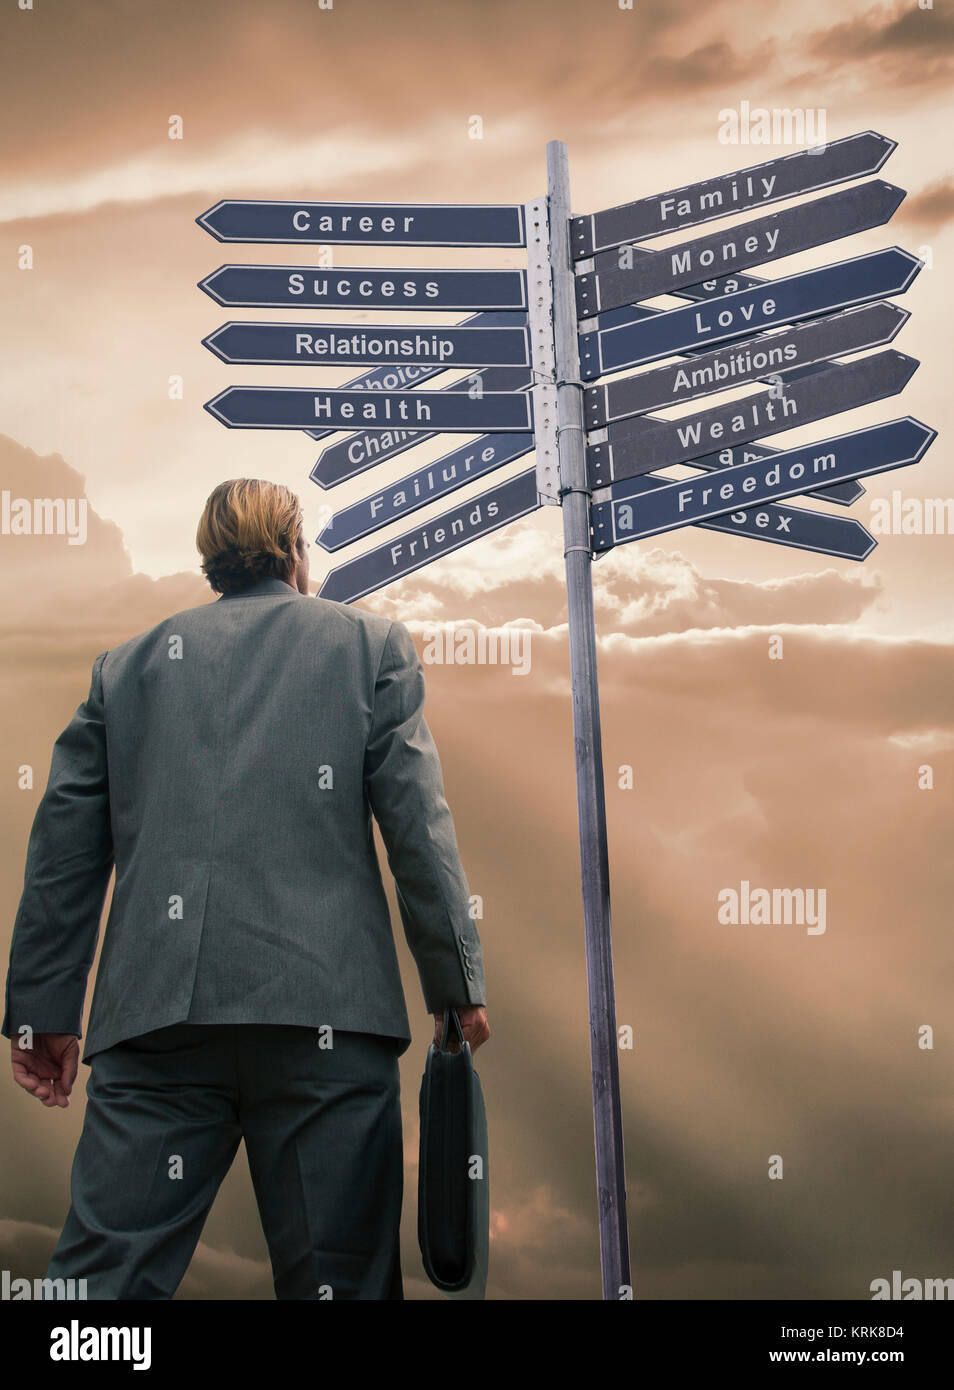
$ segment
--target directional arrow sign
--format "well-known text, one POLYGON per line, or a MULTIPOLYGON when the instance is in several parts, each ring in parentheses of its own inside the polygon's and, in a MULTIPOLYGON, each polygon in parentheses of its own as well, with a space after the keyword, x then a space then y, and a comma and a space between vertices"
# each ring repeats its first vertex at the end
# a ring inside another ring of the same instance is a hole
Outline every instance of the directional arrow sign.
POLYGON ((802 493, 823 482, 861 477, 915 463, 921 458, 937 433, 910 416, 778 453, 771 457, 720 470, 716 475, 702 475, 669 483, 636 500, 598 504, 610 508, 608 527, 612 544, 657 534, 714 517, 802 493))
POLYGON ((373 203, 319 203, 255 200, 221 200, 195 220, 221 242, 254 242, 344 245, 377 245, 469 247, 520 247, 526 245, 522 206, 501 205, 425 205, 373 203))
MULTIPOLYGON (((432 432, 397 429, 389 433, 375 430, 354 434, 325 449, 312 470, 311 479, 323 487, 332 487, 433 437, 432 432)), ((394 368, 380 368, 348 383, 348 387, 395 389, 405 374, 418 373, 421 381, 438 373, 439 369, 406 367, 395 364, 394 368)), ((484 370, 478 374, 486 390, 525 390, 531 383, 530 375, 508 368, 484 370)), ((626 309, 609 311, 600 321, 614 327, 636 323, 659 316, 659 311, 634 305, 626 309)), ((865 492, 857 481, 827 487, 824 494, 826 500, 848 506, 865 492)), ((517 314, 488 313, 473 316, 465 326, 516 326, 517 314)), ((684 289, 680 294, 685 298, 706 299, 712 286, 723 286, 723 280, 684 289)), ((758 287, 766 282, 742 274, 732 280, 742 288, 758 287)), ((810 365, 787 369, 783 375, 786 383, 802 372, 811 373, 816 369, 810 365)), ((626 388, 626 381, 592 389, 601 392, 626 388)), ((306 431, 311 437, 319 439, 332 432, 328 429, 306 431)), ((471 388, 469 379, 446 388, 451 391, 471 388)), ((491 435, 476 443, 486 445, 493 443, 491 435)), ((655 253, 636 250, 636 254, 651 256, 655 253)), ((827 364, 831 371, 838 370, 839 364, 827 364)), ((701 354, 698 350, 690 354, 694 359, 701 354)), ((893 310, 900 316, 905 311, 893 310)))
POLYGON ((757 380, 769 374, 781 375, 794 367, 843 356, 892 341, 910 314, 890 302, 878 302, 777 331, 750 338, 683 361, 605 384, 588 387, 584 394, 586 428, 591 430, 662 407, 671 406, 757 380))
MULTIPOLYGON (((438 430, 407 429, 399 427, 384 431, 374 428, 349 435, 344 439, 326 447, 312 469, 310 476, 319 486, 330 488, 433 437, 438 430)), ((484 393, 507 392, 526 392, 532 381, 529 371, 516 368, 488 368, 453 383, 439 394, 447 397, 463 392, 472 393, 477 386, 484 393)))
POLYGON ((534 442, 525 434, 494 434, 463 446, 395 482, 383 486, 380 491, 338 511, 317 538, 318 544, 328 551, 335 551, 402 518, 471 482, 531 452, 534 442))
MULTIPOLYGON (((677 293, 677 297, 698 300, 714 299, 744 288, 751 288, 770 283, 753 276, 743 274, 685 288, 677 293)), ((601 327, 619 327, 656 317, 663 311, 636 305, 627 308, 609 311, 597 320, 601 327)), ((786 384, 825 370, 838 371, 843 364, 824 360, 772 372, 760 380, 779 378, 786 384)), ((824 500, 849 507, 865 493, 863 484, 854 480, 824 488, 824 500)), ((692 363, 705 356, 705 349, 689 349, 686 356, 692 363)), ((588 388, 588 390, 612 389, 639 378, 629 378, 622 382, 611 383, 605 388, 588 388)), ((656 253, 634 249, 636 255, 652 255, 656 253)), ((898 310, 906 319, 909 315, 904 311, 898 310)))
MULTIPOLYGON (((675 296, 698 301, 720 298, 727 294, 766 284, 764 280, 746 273, 730 277, 725 277, 683 289, 675 296)), ((657 316, 662 311, 635 304, 624 309, 611 310, 597 319, 600 329, 623 326, 657 316)), ((848 482, 833 485, 811 495, 823 496, 824 500, 848 507, 866 492, 861 482, 853 480, 848 482)), ((839 364, 822 361, 794 367, 771 375, 781 377, 785 383, 828 369, 837 369, 839 364)), ((705 348, 689 349, 687 355, 692 361, 704 355, 705 348)), ((650 257, 658 253, 635 247, 632 254, 637 257, 650 257)), ((611 383, 609 389, 617 383, 611 383)))
POLYGON ((862 185, 694 240, 637 260, 629 246, 597 255, 594 272, 579 276, 576 281, 577 306, 581 318, 591 317, 604 310, 623 306, 699 283, 708 274, 726 275, 774 259, 779 259, 886 223, 906 196, 904 191, 879 179, 862 185))
POLYGON ((802 151, 718 177, 585 216, 570 219, 572 253, 575 260, 632 241, 639 241, 848 181, 878 172, 897 144, 870 130, 835 142, 822 149, 802 151))
POLYGON ((822 314, 906 291, 923 264, 916 256, 894 247, 779 279, 708 302, 677 308, 629 325, 580 336, 580 361, 587 376, 598 376, 700 347, 706 347, 777 325, 822 314))
POLYGON ((331 365, 391 361, 428 365, 438 362, 443 367, 530 366, 528 329, 443 326, 438 328, 352 325, 229 322, 202 340, 205 346, 228 363, 331 365))
POLYGON ((899 393, 919 366, 916 360, 890 349, 784 385, 781 396, 774 387, 674 421, 649 417, 609 426, 607 442, 587 447, 587 468, 592 488, 604 487, 618 480, 672 465, 690 462, 694 457, 727 444, 737 444, 797 427, 899 393))
MULTIPOLYGON (((422 367, 395 362, 363 373, 343 384, 343 389, 370 389, 393 390, 405 389, 441 374, 446 369, 440 366, 422 367)), ((460 327, 525 327, 527 322, 526 315, 516 312, 488 312, 476 314, 464 320, 460 327)), ((306 431, 312 439, 320 439, 335 432, 329 429, 306 431)))
MULTIPOLYGON (((702 528, 774 543, 835 557, 862 561, 876 548, 877 542, 858 520, 781 504, 766 503, 759 507, 739 511, 693 523, 702 528)), ((625 480, 612 488, 612 503, 626 502, 669 485, 669 480, 648 476, 625 480)), ((602 503, 592 509, 594 551, 601 554, 614 547, 611 504, 602 503)))
POLYGON ((536 470, 531 468, 388 542, 331 570, 325 578, 318 592, 318 597, 348 603, 403 577, 482 536, 537 509, 536 470))
POLYGON ((234 387, 228 387, 204 407, 223 423, 232 428, 301 429, 317 421, 341 430, 360 422, 364 428, 390 431, 404 423, 430 426, 435 432, 532 431, 531 396, 527 393, 486 392, 473 396, 465 392, 365 392, 303 388, 234 387))
MULTIPOLYGON (((759 443, 747 444, 727 447, 719 451, 693 458, 688 465, 692 468, 710 472, 761 459, 774 458, 782 450, 759 443)), ((844 506, 849 506, 865 493, 864 485, 853 479, 846 482, 825 484, 808 490, 804 496, 826 502, 836 502, 844 506)), ((636 486, 643 475, 636 475, 613 484, 611 495, 615 497, 618 491, 622 497, 628 495, 625 490, 632 486, 636 486)), ((662 481, 667 484, 671 479, 663 477, 662 481)))
POLYGON ((198 284, 220 305, 255 307, 303 307, 454 310, 477 309, 519 310, 527 307, 525 271, 513 270, 437 270, 358 268, 327 269, 313 266, 223 265, 198 284))

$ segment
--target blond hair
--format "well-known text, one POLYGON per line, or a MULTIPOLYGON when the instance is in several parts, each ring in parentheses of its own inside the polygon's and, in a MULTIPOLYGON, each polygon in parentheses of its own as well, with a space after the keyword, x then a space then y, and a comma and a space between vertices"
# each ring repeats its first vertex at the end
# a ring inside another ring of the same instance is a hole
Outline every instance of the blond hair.
POLYGON ((294 566, 296 548, 301 541, 303 521, 298 497, 284 486, 258 479, 241 478, 219 483, 207 500, 196 533, 196 544, 202 558, 201 569, 214 591, 221 594, 236 592, 264 577, 288 578, 294 566))

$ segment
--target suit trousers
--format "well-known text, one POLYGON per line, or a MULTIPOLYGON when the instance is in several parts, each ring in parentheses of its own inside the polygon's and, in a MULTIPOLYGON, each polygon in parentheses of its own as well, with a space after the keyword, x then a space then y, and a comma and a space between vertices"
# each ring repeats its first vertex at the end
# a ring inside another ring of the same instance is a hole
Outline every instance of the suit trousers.
POLYGON ((89 1299, 170 1299, 190 1263, 214 1198, 243 1137, 278 1299, 403 1299, 399 1236, 403 1189, 403 1149, 397 1040, 387 1036, 334 1030, 331 1048, 319 1046, 320 1030, 293 1025, 181 1023, 129 1039, 90 1056, 85 1120, 71 1171, 71 1207, 47 1272, 47 1278, 86 1278, 89 1299))

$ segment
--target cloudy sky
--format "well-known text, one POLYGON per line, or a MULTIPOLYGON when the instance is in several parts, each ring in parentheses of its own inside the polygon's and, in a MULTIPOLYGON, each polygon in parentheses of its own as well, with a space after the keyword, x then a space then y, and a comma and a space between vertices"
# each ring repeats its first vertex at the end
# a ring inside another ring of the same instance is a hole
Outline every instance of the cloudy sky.
MULTIPOLYGON (((600 209, 791 151, 720 142, 725 110, 796 107, 824 113, 829 140, 872 128, 899 142, 880 175, 908 191, 891 225, 757 270, 772 277, 897 243, 926 261, 903 303, 912 316, 894 345, 922 363, 903 396, 771 439, 788 446, 911 413, 941 433, 919 466, 871 479, 850 514, 870 527, 874 500, 950 498, 949 315, 954 177, 948 156, 953 23, 944 4, 690 3, 385 3, 381 0, 167 3, 40 1, 0 16, 4 142, 0 152, 1 484, 15 496, 88 498, 88 540, 0 535, 4 847, 0 878, 9 937, 22 882, 25 845, 55 737, 86 693, 94 655, 176 611, 209 600, 193 543, 205 497, 223 477, 266 476, 299 492, 313 541, 331 510, 366 495, 370 474, 325 494, 307 476, 321 447, 296 432, 226 431, 201 405, 229 383, 318 385, 317 371, 224 366, 200 342, 227 317, 195 284, 222 261, 291 262, 291 248, 220 246, 194 220, 220 197, 522 203, 544 191, 546 140, 568 143, 575 213, 600 209), (36 769, 35 790, 16 789, 21 765, 36 769)), ((594 566, 619 1023, 633 1026, 636 1047, 620 1054, 634 1284, 639 1298, 864 1298, 877 1276, 954 1276, 948 1157, 952 1135, 950 869, 953 537, 885 534, 864 565, 692 528, 616 550, 594 566), (827 927, 718 923, 718 893, 741 885, 826 889, 827 927), (770 1156, 783 1156, 784 1179, 768 1179, 770 1156), (923 1025, 936 1028, 933 1050, 917 1046, 923 1025)), ((517 677, 505 666, 427 665, 428 706, 469 883, 480 897, 492 1040, 477 1056, 491 1122, 492 1299, 586 1299, 600 1296, 560 515, 547 507, 362 602, 409 624, 421 650, 434 623, 529 630, 533 669, 517 677)), ((81 1088, 68 1112, 47 1112, 8 1082, 1 1092, 3 1267, 41 1275, 67 1210, 69 1165, 83 1118, 81 1088)), ((274 1292, 243 1154, 221 1190, 179 1298, 272 1298, 274 1292)), ((424 1278, 416 1243, 417 1088, 430 1031, 412 959, 399 941, 415 1041, 402 1059, 407 1163, 403 1268, 408 1298, 440 1297, 424 1278)), ((518 265, 523 253, 405 251, 402 265, 518 265)), ((378 470, 385 482, 453 447, 445 437, 378 470)), ((336 265, 387 265, 394 251, 334 249, 336 265)), ((312 544, 313 580, 337 562, 312 544)), ((319 381, 337 386, 356 370, 326 368, 319 381)))

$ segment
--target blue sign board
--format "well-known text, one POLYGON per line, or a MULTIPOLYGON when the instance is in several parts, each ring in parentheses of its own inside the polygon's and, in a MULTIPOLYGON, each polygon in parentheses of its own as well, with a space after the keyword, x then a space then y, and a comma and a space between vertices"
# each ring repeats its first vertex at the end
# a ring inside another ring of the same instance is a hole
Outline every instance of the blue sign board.
MULTIPOLYGON (((321 487, 330 488, 435 436, 436 430, 395 428, 387 431, 365 430, 351 434, 324 449, 312 469, 309 477, 321 487)), ((530 373, 522 368, 490 368, 482 370, 451 384, 439 394, 448 395, 472 391, 476 381, 484 392, 526 392, 533 382, 530 373)))
POLYGON ((855 179, 879 171, 897 144, 876 132, 867 131, 815 148, 801 151, 589 215, 572 218, 570 224, 573 259, 587 258, 602 250, 653 237, 855 179))
POLYGON ((198 285, 220 305, 250 307, 418 310, 527 309, 526 273, 520 270, 398 269, 257 265, 221 265, 198 285))
POLYGON ((221 242, 326 244, 331 245, 398 245, 406 247, 523 247, 526 243, 522 205, 490 205, 375 203, 338 203, 224 199, 196 218, 196 222, 221 242))
POLYGON ((587 376, 600 375, 699 348, 711 347, 720 342, 906 291, 924 263, 910 253, 894 247, 758 285, 713 300, 676 308, 625 326, 580 335, 580 367, 587 376))
POLYGON ((649 257, 635 257, 628 246, 596 256, 594 270, 576 278, 576 294, 581 319, 699 283, 706 275, 726 275, 849 236, 887 222, 905 197, 904 191, 882 180, 873 180, 852 188, 662 250, 649 257))
POLYGON ((358 423, 365 429, 392 431, 406 426, 430 428, 434 431, 474 433, 482 431, 532 432, 532 398, 527 392, 393 392, 230 386, 204 405, 207 410, 229 428, 301 429, 316 422, 338 429, 347 429, 358 423))
POLYGON ((937 433, 911 416, 828 439, 715 472, 671 482, 636 499, 598 504, 608 509, 608 518, 601 512, 598 522, 611 545, 657 534, 719 516, 799 494, 830 481, 843 481, 913 464, 921 458, 937 433))
MULTIPOLYGON (((718 298, 741 290, 771 283, 755 276, 742 274, 710 281, 678 291, 676 297, 698 301, 718 298)), ((654 317, 663 311, 637 305, 610 311, 598 318, 599 328, 619 327, 654 317)), ((838 505, 849 506, 865 493, 863 485, 855 480, 833 485, 808 493, 838 505)), ((847 364, 822 360, 814 363, 803 363, 776 373, 787 384, 825 370, 836 371, 847 364)), ((743 458, 767 456, 777 451, 762 445, 749 445, 744 449, 722 449, 718 456, 724 467, 743 458)), ((688 351, 684 358, 691 362, 707 357, 707 349, 701 348, 688 351)), ((588 388, 585 398, 591 390, 623 389, 625 381, 617 381, 602 388, 588 388)), ((638 257, 654 256, 654 252, 634 246, 633 254, 638 257)), ((876 305, 872 307, 889 307, 904 316, 903 323, 910 315, 896 306, 876 305)), ((704 460, 693 460, 693 466, 704 467, 704 460)), ((630 378, 626 381, 634 381, 641 378, 630 378)), ((736 346, 744 348, 745 342, 736 346)))
POLYGON ((531 452, 534 442, 524 434, 492 434, 461 447, 393 483, 382 486, 379 491, 337 511, 316 540, 327 551, 335 551, 408 515, 471 482, 531 452))
POLYGON ((229 322, 202 340, 206 346, 225 362, 236 364, 295 364, 327 366, 386 362, 438 365, 445 370, 489 366, 530 366, 528 329, 508 328, 415 325, 410 327, 357 324, 309 324, 262 322, 229 322))
POLYGON ((631 476, 682 463, 719 448, 778 433, 900 393, 919 366, 917 361, 891 349, 820 371, 813 376, 762 391, 670 421, 647 415, 609 425, 607 442, 589 446, 586 453, 588 475, 592 487, 601 487, 631 476))
POLYGON ((318 597, 349 603, 409 574, 518 518, 533 512, 538 506, 535 468, 531 468, 413 529, 331 570, 325 578, 318 592, 318 597))
MULTIPOLYGON (((862 561, 876 548, 877 542, 860 522, 853 519, 791 506, 786 503, 765 503, 761 506, 734 512, 694 523, 701 528, 769 542, 835 557, 862 561)), ((611 488, 612 502, 626 502, 669 485, 669 480, 644 474, 615 485, 611 488)), ((613 547, 609 504, 599 504, 592 509, 594 551, 600 555, 613 547)))
MULTIPOLYGON (((693 458, 690 467, 710 471, 721 468, 731 467, 744 462, 776 456, 782 450, 759 443, 748 443, 743 445, 731 446, 718 452, 693 458)), ((848 507, 865 494, 865 487, 855 479, 846 482, 827 484, 805 492, 807 497, 848 507)), ((627 482, 621 482, 615 486, 625 487, 627 482)))
POLYGON ((890 302, 880 301, 720 346, 712 351, 677 359, 671 364, 587 388, 584 394, 585 423, 588 431, 660 408, 674 406, 771 376, 784 378, 787 388, 792 368, 822 362, 837 368, 829 359, 891 342, 910 315, 907 311, 890 302))
MULTIPOLYGON (((344 384, 344 388, 394 390, 407 389, 440 374, 445 369, 438 366, 423 367, 394 363, 364 372, 344 384)), ((518 312, 488 312, 476 314, 462 321, 461 327, 524 327, 527 323, 527 316, 518 312)), ((318 440, 334 432, 328 429, 306 431, 312 439, 318 440)))

